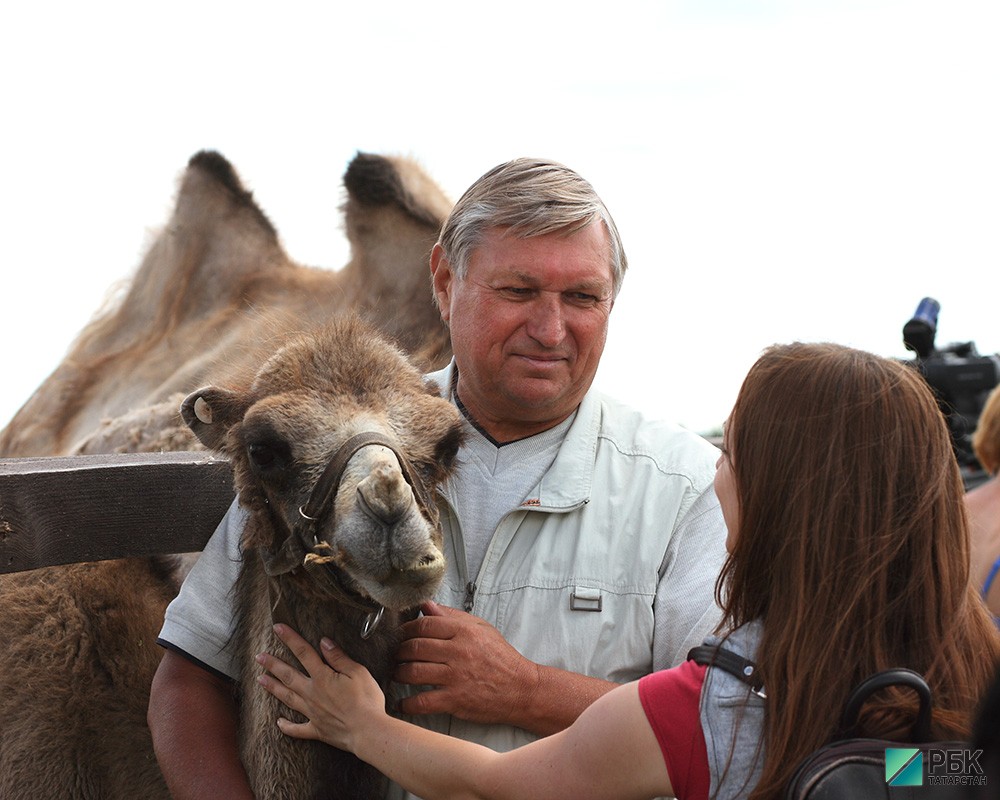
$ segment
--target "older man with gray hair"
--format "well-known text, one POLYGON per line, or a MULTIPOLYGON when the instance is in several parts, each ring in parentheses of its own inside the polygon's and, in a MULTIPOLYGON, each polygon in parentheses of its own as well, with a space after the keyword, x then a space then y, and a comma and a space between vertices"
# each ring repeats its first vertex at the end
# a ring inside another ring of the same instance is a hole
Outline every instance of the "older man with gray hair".
MULTIPOLYGON (((400 711, 431 727, 505 751, 568 726, 588 704, 616 685, 680 662, 718 621, 713 588, 725 554, 725 529, 712 486, 717 451, 698 436, 667 423, 650 420, 591 387, 606 340, 609 318, 628 263, 613 219, 589 183, 562 164, 519 158, 487 172, 457 202, 430 257, 434 295, 450 333, 455 358, 432 377, 465 416, 468 437, 459 454, 459 468, 438 495, 449 569, 436 600, 405 626, 395 678, 401 688, 400 711)), ((159 760, 175 796, 250 796, 237 756, 234 712, 225 681, 237 668, 219 658, 233 621, 225 603, 218 601, 234 578, 231 555, 238 554, 239 516, 234 510, 223 523, 168 613, 160 641, 168 648, 154 682, 149 719, 159 760), (211 720, 211 727, 194 733, 199 718, 211 720)))

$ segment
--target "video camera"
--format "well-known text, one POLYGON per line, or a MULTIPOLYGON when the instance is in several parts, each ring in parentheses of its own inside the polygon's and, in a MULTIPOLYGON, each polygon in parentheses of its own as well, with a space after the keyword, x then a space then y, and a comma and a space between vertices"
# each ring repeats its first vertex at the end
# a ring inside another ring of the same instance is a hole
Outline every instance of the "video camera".
POLYGON ((908 362, 919 371, 933 390, 948 423, 957 460, 967 489, 983 481, 987 476, 974 453, 971 440, 989 392, 1000 382, 1000 355, 979 355, 973 342, 953 343, 942 349, 935 348, 936 327, 940 305, 934 298, 926 297, 920 301, 913 317, 903 327, 903 340, 906 348, 915 353, 914 362, 908 362))

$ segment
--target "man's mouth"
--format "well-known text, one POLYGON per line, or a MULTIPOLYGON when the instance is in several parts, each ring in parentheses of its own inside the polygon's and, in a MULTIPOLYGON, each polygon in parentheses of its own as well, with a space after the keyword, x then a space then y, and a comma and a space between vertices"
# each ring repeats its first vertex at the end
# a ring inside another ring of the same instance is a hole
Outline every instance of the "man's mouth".
POLYGON ((517 354, 517 357, 530 365, 540 369, 550 369, 563 364, 568 361, 568 357, 564 355, 548 354, 517 354))

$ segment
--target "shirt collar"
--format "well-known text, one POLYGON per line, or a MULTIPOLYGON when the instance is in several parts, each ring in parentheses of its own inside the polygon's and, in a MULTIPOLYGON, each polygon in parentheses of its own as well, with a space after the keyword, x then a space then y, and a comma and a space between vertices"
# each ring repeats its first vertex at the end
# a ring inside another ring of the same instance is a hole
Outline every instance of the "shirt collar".
MULTIPOLYGON (((584 397, 568 430, 553 463, 527 502, 531 507, 559 511, 567 511, 589 502, 592 493, 597 447, 602 421, 602 402, 599 394, 592 387, 584 397)), ((445 397, 455 403, 456 399, 454 388, 457 382, 457 368, 453 359, 446 367, 427 376, 441 387, 448 387, 445 397)))

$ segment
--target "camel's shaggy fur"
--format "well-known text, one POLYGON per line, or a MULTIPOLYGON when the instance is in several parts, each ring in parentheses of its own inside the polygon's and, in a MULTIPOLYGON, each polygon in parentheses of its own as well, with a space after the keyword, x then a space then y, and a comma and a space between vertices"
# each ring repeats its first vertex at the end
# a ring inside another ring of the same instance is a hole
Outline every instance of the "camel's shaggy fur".
POLYGON ((232 647, 241 665, 241 752, 257 797, 283 800, 303 797, 358 800, 381 797, 380 776, 354 757, 321 744, 284 738, 273 723, 277 716, 291 714, 257 686, 260 669, 252 657, 263 650, 287 652, 273 634, 272 599, 282 597, 281 615, 317 647, 321 636, 329 636, 372 671, 385 687, 389 682, 401 613, 432 597, 445 568, 435 507, 421 510, 393 452, 380 445, 365 446, 351 459, 328 514, 319 527, 320 553, 332 553, 338 576, 331 594, 323 576, 303 566, 277 577, 271 589, 260 553, 274 553, 282 545, 324 467, 349 437, 368 430, 384 435, 412 467, 413 478, 431 489, 451 468, 462 434, 456 407, 436 396, 402 355, 354 321, 346 320, 319 335, 294 341, 268 362, 247 392, 201 389, 185 402, 185 417, 205 444, 231 456, 241 503, 252 512, 244 534, 245 554, 236 588, 236 604, 241 616, 232 647), (367 615, 380 605, 387 610, 369 638, 361 636, 367 615), (197 406, 212 419, 210 425, 199 420, 197 406))

